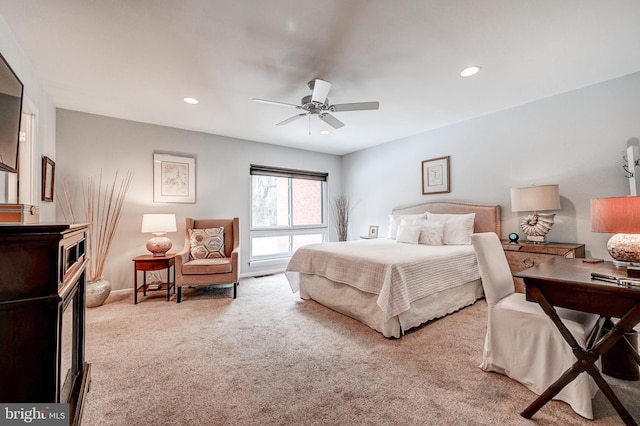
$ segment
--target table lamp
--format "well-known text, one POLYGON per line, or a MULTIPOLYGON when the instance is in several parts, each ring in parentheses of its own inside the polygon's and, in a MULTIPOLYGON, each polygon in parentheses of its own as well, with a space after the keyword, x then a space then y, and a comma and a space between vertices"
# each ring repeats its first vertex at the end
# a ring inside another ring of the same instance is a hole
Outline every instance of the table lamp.
POLYGON ((632 263, 640 263, 640 196, 625 196, 621 197, 591 199, 591 228, 593 232, 614 233, 607 243, 607 249, 614 261, 615 267, 628 266, 632 263))
POLYGON ((527 241, 536 244, 547 244, 546 235, 551 229, 554 223, 555 213, 537 213, 541 211, 556 210, 560 208, 559 185, 543 185, 537 186, 533 185, 529 187, 517 188, 511 188, 511 204, 513 212, 530 211, 534 213, 525 217, 521 222, 521 228, 527 236, 527 241))
POLYGON ((144 214, 143 216, 141 232, 154 234, 152 238, 148 240, 146 247, 154 256, 159 257, 163 256, 172 248, 172 243, 170 239, 165 236, 167 232, 177 232, 175 214, 144 214))

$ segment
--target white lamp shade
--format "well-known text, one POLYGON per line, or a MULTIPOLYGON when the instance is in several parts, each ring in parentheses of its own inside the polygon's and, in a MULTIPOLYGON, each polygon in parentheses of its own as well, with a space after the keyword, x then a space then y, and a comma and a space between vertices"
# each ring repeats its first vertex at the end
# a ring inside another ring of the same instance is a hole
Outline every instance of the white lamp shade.
POLYGON ((141 232, 150 233, 160 233, 175 232, 177 231, 175 214, 144 214, 143 216, 141 232))
POLYGON ((558 210, 560 207, 559 185, 541 185, 519 188, 511 188, 511 204, 513 212, 528 211, 533 211, 558 210))

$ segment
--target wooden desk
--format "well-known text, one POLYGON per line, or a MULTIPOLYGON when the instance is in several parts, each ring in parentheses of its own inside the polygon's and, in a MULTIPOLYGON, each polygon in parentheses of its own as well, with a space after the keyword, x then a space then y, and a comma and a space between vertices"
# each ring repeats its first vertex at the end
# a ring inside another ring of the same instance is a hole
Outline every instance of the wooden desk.
MULTIPOLYGON (((615 268, 611 262, 592 264, 585 263, 580 259, 569 259, 557 257, 546 262, 520 272, 516 276, 524 279, 527 300, 537 302, 552 320, 572 349, 578 361, 528 407, 522 413, 523 417, 530 418, 563 388, 585 370, 591 376, 613 406, 626 425, 638 425, 601 375, 595 363, 599 357, 613 346, 617 340, 640 322, 640 287, 624 288, 617 285, 591 279, 591 271, 626 279, 626 270, 622 268, 615 268), (580 347, 571 333, 558 316, 554 307, 561 307, 598 314, 601 318, 600 325, 609 317, 621 318, 615 326, 598 340, 591 339, 586 348, 580 347)), ((640 356, 629 344, 627 348, 636 360, 640 365, 640 356)))
POLYGON ((162 290, 166 288, 167 294, 167 301, 170 301, 170 292, 173 287, 175 295, 175 254, 168 253, 163 256, 144 255, 138 256, 133 259, 134 265, 134 304, 137 304, 138 298, 137 296, 139 291, 142 291, 145 297, 148 291, 162 290), (162 270, 167 269, 167 281, 164 283, 160 283, 158 288, 154 290, 150 289, 146 281, 146 271, 155 271, 162 270), (143 284, 138 287, 138 271, 143 271, 143 284), (173 266, 173 279, 171 279, 170 270, 173 266))

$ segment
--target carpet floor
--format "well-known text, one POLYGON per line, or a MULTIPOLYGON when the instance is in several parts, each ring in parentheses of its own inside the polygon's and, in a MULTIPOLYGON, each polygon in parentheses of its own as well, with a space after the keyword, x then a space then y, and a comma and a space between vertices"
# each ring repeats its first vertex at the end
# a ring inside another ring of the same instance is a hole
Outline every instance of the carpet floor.
MULTIPOLYGON (((133 295, 112 295, 102 307, 87 309, 86 334, 86 360, 92 364, 92 383, 85 403, 83 423, 90 426, 111 425, 536 425, 619 425, 623 423, 600 391, 595 397, 593 422, 577 416, 566 403, 551 401, 529 421, 518 414, 537 396, 522 385, 504 376, 479 370, 486 327, 487 306, 485 300, 411 331, 400 339, 388 339, 364 325, 311 301, 302 300, 291 291, 284 275, 241 279, 236 300, 230 298, 230 289, 210 288, 184 289, 182 303, 167 302, 165 292, 155 292, 133 305, 133 295)), ((640 422, 640 383, 606 378, 636 420, 640 422)))

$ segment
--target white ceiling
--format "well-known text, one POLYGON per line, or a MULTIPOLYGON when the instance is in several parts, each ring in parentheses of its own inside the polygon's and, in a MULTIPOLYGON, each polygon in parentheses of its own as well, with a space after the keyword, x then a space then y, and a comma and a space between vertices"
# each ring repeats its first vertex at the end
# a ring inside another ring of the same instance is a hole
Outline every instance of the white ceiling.
POLYGON ((300 0, 0 0, 0 13, 33 64, 39 78, 56 107, 328 153, 343 154, 639 71, 640 67, 640 0, 322 0, 318 1, 300 0), (318 77, 331 82, 330 103, 380 101, 380 110, 334 113, 347 126, 322 136, 318 131, 331 128, 315 115, 310 122, 305 118, 281 127, 274 125, 299 111, 250 101, 254 97, 296 104, 310 92, 305 83, 318 77), (460 69, 476 63, 484 68, 476 77, 460 78, 460 69), (200 99, 196 107, 182 102, 187 95, 200 99))

